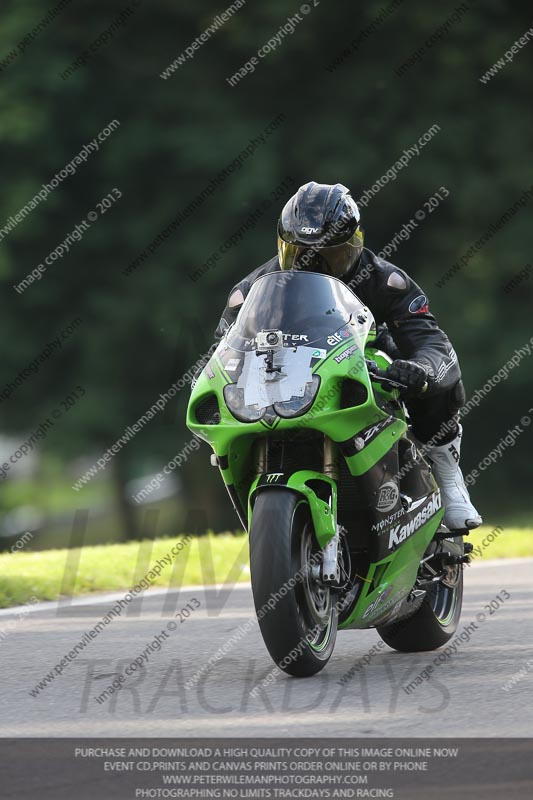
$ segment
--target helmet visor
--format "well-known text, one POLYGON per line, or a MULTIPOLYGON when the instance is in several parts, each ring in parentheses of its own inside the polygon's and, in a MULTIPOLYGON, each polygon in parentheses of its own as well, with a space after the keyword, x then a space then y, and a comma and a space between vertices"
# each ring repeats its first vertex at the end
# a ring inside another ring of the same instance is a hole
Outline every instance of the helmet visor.
POLYGON ((358 229, 348 241, 338 245, 322 247, 317 245, 311 246, 305 246, 301 244, 284 242, 280 237, 278 241, 278 253, 281 270, 301 270, 320 273, 340 279, 349 272, 356 262, 362 252, 362 234, 358 229))

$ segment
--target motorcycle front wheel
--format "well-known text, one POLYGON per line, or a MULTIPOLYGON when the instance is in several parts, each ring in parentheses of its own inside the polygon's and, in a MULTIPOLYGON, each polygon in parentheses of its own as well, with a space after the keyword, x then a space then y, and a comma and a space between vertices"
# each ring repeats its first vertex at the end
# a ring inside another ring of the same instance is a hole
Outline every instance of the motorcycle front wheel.
POLYGON ((279 487, 266 490, 257 497, 253 511, 250 532, 250 562, 252 590, 261 633, 269 654, 280 669, 294 677, 310 677, 325 667, 333 652, 337 631, 337 614, 331 589, 319 579, 320 548, 316 540, 309 506, 306 500, 293 491, 279 487))

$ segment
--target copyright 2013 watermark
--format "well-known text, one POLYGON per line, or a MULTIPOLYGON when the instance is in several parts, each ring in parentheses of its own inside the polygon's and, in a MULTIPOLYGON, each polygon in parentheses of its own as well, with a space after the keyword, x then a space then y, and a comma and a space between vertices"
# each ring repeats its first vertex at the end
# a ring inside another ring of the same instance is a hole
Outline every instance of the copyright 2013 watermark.
POLYGON ((261 60, 265 58, 281 46, 285 38, 292 35, 295 31, 298 25, 303 21, 304 17, 309 15, 314 9, 320 5, 320 0, 310 0, 310 2, 301 4, 297 13, 287 18, 285 22, 271 38, 257 50, 256 54, 249 59, 232 77, 226 78, 226 82, 233 88, 243 79, 249 74, 254 73, 261 60))

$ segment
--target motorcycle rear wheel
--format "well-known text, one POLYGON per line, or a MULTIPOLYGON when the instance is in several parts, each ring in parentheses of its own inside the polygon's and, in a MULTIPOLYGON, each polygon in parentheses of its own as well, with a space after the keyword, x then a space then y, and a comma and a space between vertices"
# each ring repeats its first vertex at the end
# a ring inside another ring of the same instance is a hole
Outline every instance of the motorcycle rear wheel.
MULTIPOLYGON (((463 569, 461 564, 450 570, 448 578, 431 585, 427 589, 426 595, 419 609, 409 618, 377 628, 378 633, 384 642, 392 648, 402 652, 417 652, 434 650, 446 644, 455 634, 461 616, 463 592, 463 569)), ((453 542, 463 547, 463 537, 454 537, 453 542)))

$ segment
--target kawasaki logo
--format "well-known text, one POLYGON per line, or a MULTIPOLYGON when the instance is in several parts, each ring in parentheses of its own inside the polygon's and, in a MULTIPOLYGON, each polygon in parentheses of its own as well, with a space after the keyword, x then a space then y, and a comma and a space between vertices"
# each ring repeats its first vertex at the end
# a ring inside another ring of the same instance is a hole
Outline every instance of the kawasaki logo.
POLYGON ((389 549, 403 542, 428 521, 437 513, 442 506, 440 491, 435 493, 422 510, 416 514, 410 522, 404 525, 398 525, 391 529, 389 541, 389 549))

